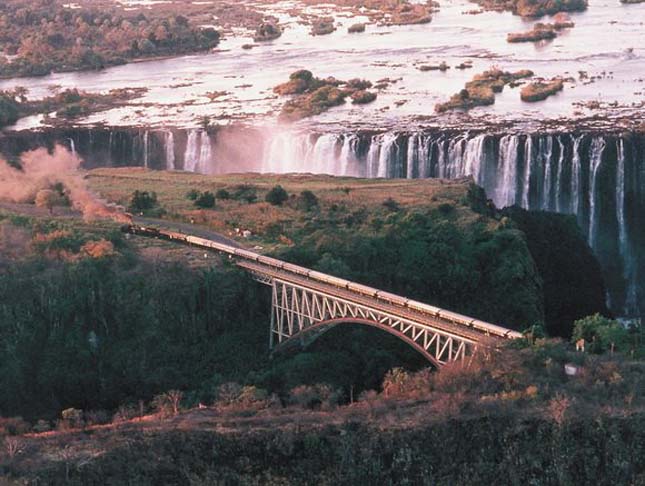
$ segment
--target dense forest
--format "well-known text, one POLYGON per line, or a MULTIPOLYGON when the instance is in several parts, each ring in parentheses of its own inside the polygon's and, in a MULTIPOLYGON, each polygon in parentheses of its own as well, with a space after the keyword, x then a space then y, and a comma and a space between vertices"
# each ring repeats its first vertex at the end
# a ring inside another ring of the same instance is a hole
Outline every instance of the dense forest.
MULTIPOLYGON (((56 218, 48 223, 5 216, 4 230, 26 232, 27 257, 5 260, 0 267, 0 313, 2 353, 0 363, 1 388, 15 391, 0 397, 2 414, 54 419, 63 408, 114 410, 170 389, 189 391, 189 402, 213 400, 219 386, 230 381, 255 385, 285 398, 296 385, 325 383, 340 391, 339 400, 348 400, 350 394, 378 388, 385 373, 396 365, 416 370, 424 365, 419 356, 394 337, 357 326, 342 326, 328 333, 303 354, 267 360, 269 292, 235 268, 219 266, 192 270, 180 262, 152 262, 140 256, 118 230, 98 235, 84 232, 56 218)), ((597 267, 582 238, 566 217, 550 220, 571 250, 569 263, 585 280, 559 281, 556 294, 544 293, 543 282, 562 271, 562 263, 548 255, 551 239, 527 243, 526 235, 507 217, 493 230, 488 216, 468 226, 458 222, 457 209, 447 203, 427 212, 389 207, 351 214, 302 209, 311 222, 289 235, 301 243, 280 251, 278 257, 519 329, 545 326, 551 335, 570 336, 572 324, 544 318, 562 308, 561 293, 574 293, 573 286, 590 289, 566 309, 573 320, 604 309, 602 284, 597 267), (580 273, 579 263, 590 264, 580 273)), ((541 231, 541 218, 522 212, 517 215, 528 230, 541 231)), ((473 186, 467 203, 477 208, 481 196, 473 186)))
MULTIPOLYGON (((1 473, 9 480, 24 477, 45 484, 103 484, 105 478, 134 480, 139 484, 210 484, 219 481, 241 484, 289 484, 307 482, 315 469, 317 484, 353 484, 371 476, 378 485, 422 479, 469 484, 489 482, 511 463, 519 483, 545 474, 554 481, 596 477, 639 478, 644 466, 633 446, 639 437, 623 435, 641 421, 643 369, 633 358, 643 356, 643 335, 596 313, 604 311, 602 278, 597 264, 572 218, 517 210, 497 211, 475 185, 456 203, 433 201, 424 207, 403 206, 389 198, 380 205, 348 210, 306 191, 293 198, 281 185, 267 189, 262 202, 258 189, 245 184, 243 193, 233 186, 211 191, 192 190, 185 196, 204 213, 226 205, 240 209, 292 207, 303 221, 268 225, 263 239, 297 241, 273 252, 282 258, 527 331, 526 337, 502 352, 482 353, 464 369, 458 366, 433 373, 420 355, 390 334, 357 325, 338 325, 300 353, 268 355, 270 291, 224 260, 168 243, 129 237, 112 224, 87 224, 73 218, 23 216, 0 210, 0 389, 12 392, 0 394, 1 473), (559 449, 597 451, 599 437, 613 436, 601 460, 578 467, 560 459, 559 449), (541 339, 543 332, 589 343, 588 354, 575 353, 565 342, 541 339), (449 439, 459 453, 444 448, 453 428, 468 428, 469 444, 449 439), (564 364, 586 370, 573 380, 562 375, 564 364), (61 434, 25 436, 25 432, 44 432, 55 428, 61 434), (553 255, 553 238, 557 238, 563 255, 553 255), (603 424, 589 427, 590 419, 602 416, 603 424), (465 470, 474 453, 480 459, 465 470), (233 436, 220 430, 238 430, 233 436)), ((160 213, 165 196, 135 190, 129 209, 160 213)))
POLYGON ((158 18, 153 13, 130 15, 124 9, 102 7, 98 9, 87 8, 77 9, 67 8, 59 0, 41 0, 26 2, 19 0, 11 0, 0 3, 0 76, 6 77, 46 75, 54 71, 60 72, 87 69, 100 69, 138 59, 204 51, 215 47, 219 41, 219 33, 211 28, 201 28, 191 25, 188 19, 180 15, 158 18))

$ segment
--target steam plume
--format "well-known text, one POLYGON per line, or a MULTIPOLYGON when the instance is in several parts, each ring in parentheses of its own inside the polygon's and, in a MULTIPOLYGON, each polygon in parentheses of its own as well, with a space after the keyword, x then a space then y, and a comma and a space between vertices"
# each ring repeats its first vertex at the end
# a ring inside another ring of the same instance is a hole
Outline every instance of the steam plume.
POLYGON ((99 218, 109 218, 121 223, 129 223, 130 219, 118 206, 109 204, 100 200, 88 190, 87 184, 79 171, 81 160, 66 149, 57 145, 51 155, 43 148, 27 152, 21 158, 21 170, 13 168, 5 161, 0 158, 0 200, 18 203, 26 203, 33 202, 38 191, 50 188, 57 183, 61 183, 65 188, 73 208, 82 212, 84 219, 90 221, 99 218))

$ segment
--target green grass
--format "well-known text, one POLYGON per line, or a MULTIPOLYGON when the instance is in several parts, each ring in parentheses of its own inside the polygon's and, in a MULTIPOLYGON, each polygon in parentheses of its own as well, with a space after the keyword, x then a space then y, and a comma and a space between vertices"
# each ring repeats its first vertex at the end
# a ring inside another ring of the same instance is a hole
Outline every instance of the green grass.
POLYGON ((237 174, 211 176, 180 172, 170 172, 128 168, 94 169, 88 175, 89 186, 102 197, 127 207, 134 190, 156 192, 160 206, 167 211, 166 219, 178 221, 191 221, 229 235, 234 233, 235 228, 251 230, 256 241, 265 245, 282 244, 275 230, 277 224, 286 232, 295 232, 314 220, 326 217, 330 212, 351 214, 360 211, 365 211, 372 217, 385 217, 391 210, 382 205, 388 198, 392 198, 402 210, 416 209, 426 211, 438 210, 442 205, 450 204, 455 207, 454 222, 466 226, 480 217, 462 203, 468 189, 469 181, 366 179, 305 174, 289 175, 237 174), (233 194, 236 186, 249 185, 256 187, 258 201, 250 204, 243 201, 218 199, 214 209, 200 209, 186 196, 191 190, 216 193, 221 188, 233 194), (280 206, 274 206, 264 201, 265 194, 276 185, 282 185, 290 196, 290 200, 280 206), (320 207, 313 211, 305 211, 298 206, 297 197, 305 190, 312 191, 318 199, 320 207))

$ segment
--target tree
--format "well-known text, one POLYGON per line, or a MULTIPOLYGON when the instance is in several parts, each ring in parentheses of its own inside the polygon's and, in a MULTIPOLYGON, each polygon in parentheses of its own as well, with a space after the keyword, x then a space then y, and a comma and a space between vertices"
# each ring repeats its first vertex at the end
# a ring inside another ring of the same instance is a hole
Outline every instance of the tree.
POLYGON ((9 95, 3 92, 0 92, 0 127, 7 125, 11 125, 17 121, 19 114, 19 106, 15 99, 9 95))
POLYGON ((153 209, 158 205, 157 196, 155 192, 151 192, 135 190, 131 199, 130 204, 128 208, 130 212, 144 213, 153 209))
POLYGON ((609 350, 613 352, 615 350, 625 351, 629 342, 629 332, 619 321, 607 318, 599 314, 595 314, 575 321, 572 339, 573 342, 583 339, 587 342, 591 343, 590 348, 592 352, 601 353, 609 350))
POLYGON ((163 417, 167 417, 177 415, 180 409, 180 405, 183 398, 183 392, 176 390, 171 390, 154 397, 152 404, 156 411, 163 417))
POLYGON ((205 191, 196 198, 194 202, 195 206, 202 208, 213 208, 215 205, 215 196, 209 191, 205 191))
POLYGON ((47 208, 50 214, 53 214, 53 210, 54 206, 60 204, 60 198, 59 194, 55 191, 50 189, 41 189, 36 195, 35 201, 35 205, 42 208, 47 208))
POLYGON ((289 198, 288 194, 284 188, 280 185, 276 185, 269 191, 265 197, 265 201, 273 205, 278 206, 282 205, 289 198))
POLYGON ((313 192, 309 190, 301 191, 298 202, 298 206, 302 209, 306 211, 310 211, 319 205, 318 199, 313 192))
POLYGON ((231 199, 231 195, 228 190, 224 189, 218 189, 215 194, 216 199, 226 200, 231 199))

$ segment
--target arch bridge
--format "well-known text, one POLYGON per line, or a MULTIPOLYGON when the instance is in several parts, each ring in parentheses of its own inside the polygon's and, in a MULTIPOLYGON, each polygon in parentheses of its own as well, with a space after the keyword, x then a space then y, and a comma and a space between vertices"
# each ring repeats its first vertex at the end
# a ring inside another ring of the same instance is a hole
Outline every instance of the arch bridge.
POLYGON ((327 330, 341 323, 353 323, 371 326, 390 333, 407 343, 437 367, 450 362, 463 360, 474 354, 479 346, 487 346, 499 340, 520 338, 521 334, 512 330, 370 287, 282 261, 240 248, 238 244, 230 240, 218 241, 173 231, 132 224, 122 228, 129 233, 163 239, 198 247, 228 255, 240 267, 251 273, 254 279, 272 288, 272 301, 269 347, 273 350, 299 345, 307 345, 327 330))

